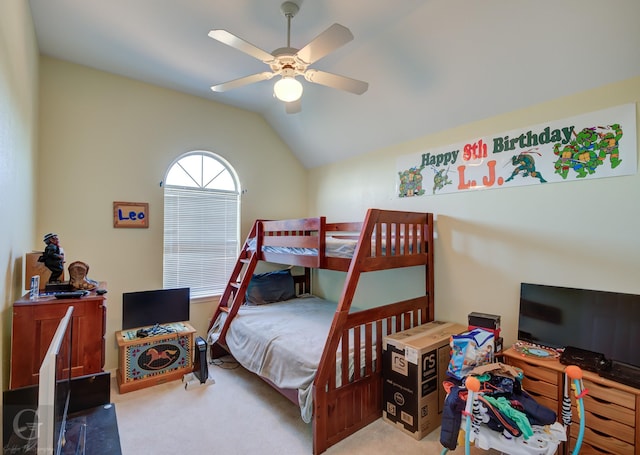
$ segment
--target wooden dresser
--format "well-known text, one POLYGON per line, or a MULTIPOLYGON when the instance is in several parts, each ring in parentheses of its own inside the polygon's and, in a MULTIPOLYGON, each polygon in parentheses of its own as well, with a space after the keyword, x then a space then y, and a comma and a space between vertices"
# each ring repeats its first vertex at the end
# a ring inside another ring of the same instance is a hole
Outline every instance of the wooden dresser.
MULTIPOLYGON (((585 423, 586 427, 582 446, 580 455, 598 454, 633 455, 640 452, 640 390, 603 378, 592 372, 583 371, 583 382, 588 394, 584 397, 585 423)), ((565 378, 564 371, 566 366, 555 360, 544 360, 524 356, 511 348, 504 352, 503 362, 521 368, 524 373, 523 388, 528 392, 540 403, 556 411, 560 421, 565 378)), ((574 400, 572 398, 574 424, 570 427, 569 446, 564 448, 565 453, 572 453, 577 436, 579 422, 574 400)))
MULTIPOLYGON (((42 296, 30 301, 28 293, 13 304, 10 389, 13 389, 38 383, 40 365, 59 322, 69 306, 74 306, 73 321, 73 331, 72 376, 75 377, 102 372, 104 367, 105 359, 106 305, 105 296, 93 292, 81 298, 59 299, 52 296, 42 296)), ((101 288, 106 289, 102 284, 101 288)))

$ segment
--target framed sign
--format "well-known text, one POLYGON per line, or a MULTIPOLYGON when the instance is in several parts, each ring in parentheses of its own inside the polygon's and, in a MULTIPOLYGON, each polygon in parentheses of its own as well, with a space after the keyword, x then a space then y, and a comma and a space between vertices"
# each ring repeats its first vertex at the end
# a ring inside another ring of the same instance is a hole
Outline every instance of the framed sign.
POLYGON ((113 202, 113 228, 148 228, 149 204, 147 203, 125 202, 113 202))

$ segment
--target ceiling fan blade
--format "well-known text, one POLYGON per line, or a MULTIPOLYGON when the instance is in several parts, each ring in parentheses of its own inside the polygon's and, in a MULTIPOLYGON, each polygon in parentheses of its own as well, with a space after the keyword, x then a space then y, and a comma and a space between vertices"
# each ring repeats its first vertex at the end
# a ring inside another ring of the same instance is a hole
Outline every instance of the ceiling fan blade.
POLYGON ((253 57, 266 63, 274 60, 273 55, 238 37, 225 30, 219 29, 209 31, 208 36, 222 43, 239 50, 253 57))
POLYGON ((230 81, 210 87, 214 92, 223 92, 253 83, 271 79, 275 74, 271 72, 263 72, 230 81))
POLYGON ((323 57, 352 40, 354 37, 349 29, 339 24, 335 23, 315 38, 303 48, 298 51, 296 55, 304 62, 308 64, 312 64, 323 57))
POLYGON ((301 99, 291 102, 289 102, 285 103, 285 107, 287 115, 288 114, 293 114, 301 112, 301 99))
POLYGON ((349 92, 360 95, 367 91, 369 84, 366 82, 326 72, 312 69, 308 69, 304 74, 304 76, 307 81, 349 92))

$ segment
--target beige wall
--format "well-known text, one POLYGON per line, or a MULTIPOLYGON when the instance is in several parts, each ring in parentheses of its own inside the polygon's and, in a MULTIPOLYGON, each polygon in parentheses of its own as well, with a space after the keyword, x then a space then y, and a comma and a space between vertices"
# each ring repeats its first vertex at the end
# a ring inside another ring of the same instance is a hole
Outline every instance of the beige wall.
POLYGON ((21 295, 23 256, 32 246, 35 218, 35 173, 37 150, 36 138, 37 124, 37 103, 38 53, 28 3, 24 1, 1 1, 0 6, 0 207, 2 218, 0 225, 0 305, 1 311, 0 334, 0 375, 3 390, 8 388, 10 353, 12 302, 21 295))
MULTIPOLYGON (((40 146, 37 233, 30 248, 42 248, 42 235, 50 231, 58 232, 68 263, 80 259, 90 265, 90 278, 108 282, 107 352, 106 367, 110 369, 117 367, 117 350, 113 333, 121 329, 122 292, 162 288, 163 208, 163 190, 160 185, 170 164, 181 154, 193 150, 208 150, 223 156, 236 170, 246 193, 242 197, 242 239, 256 218, 279 217, 300 217, 306 214, 306 171, 261 116, 242 110, 43 56, 40 63, 40 146), (149 202, 149 229, 113 229, 113 201, 149 202)), ((191 322, 200 335, 204 335, 213 310, 213 301, 191 304, 191 322)))
MULTIPOLYGON (((433 212, 436 216, 435 271, 436 318, 465 324, 468 312, 474 311, 501 314, 506 344, 516 340, 519 286, 521 281, 593 289, 640 293, 640 175, 567 183, 531 186, 402 199, 396 197, 396 157, 490 135, 640 100, 640 77, 630 80, 463 126, 331 165, 310 170, 309 213, 326 215, 330 221, 357 219, 370 207, 433 212)), ((381 291, 374 287, 364 295, 373 299, 378 292, 385 292, 394 277, 382 282, 381 291)), ((330 288, 335 277, 325 277, 325 287, 330 288)))

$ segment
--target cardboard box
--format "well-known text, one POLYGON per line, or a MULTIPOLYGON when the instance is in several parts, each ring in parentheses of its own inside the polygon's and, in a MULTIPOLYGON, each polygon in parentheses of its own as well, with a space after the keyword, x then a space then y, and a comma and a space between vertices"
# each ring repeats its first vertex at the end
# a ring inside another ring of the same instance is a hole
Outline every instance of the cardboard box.
POLYGON ((450 335, 466 332, 466 326, 450 322, 435 321, 384 337, 383 342, 383 419, 415 438, 419 440, 440 426, 444 401, 446 394, 441 384, 446 378, 446 373, 450 357, 450 335))

